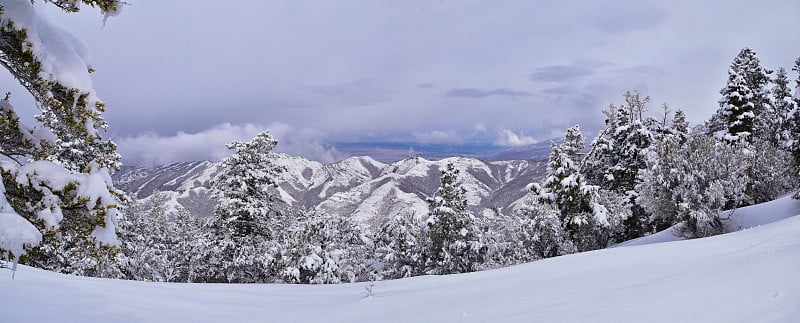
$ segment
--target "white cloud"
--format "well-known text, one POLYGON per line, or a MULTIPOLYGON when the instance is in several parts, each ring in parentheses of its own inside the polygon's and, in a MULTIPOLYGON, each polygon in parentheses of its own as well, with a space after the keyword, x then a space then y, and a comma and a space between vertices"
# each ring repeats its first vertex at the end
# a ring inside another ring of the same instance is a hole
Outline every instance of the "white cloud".
POLYGON ((487 131, 488 130, 485 124, 478 122, 480 123, 475 123, 473 127, 473 134, 485 134, 487 131))
POLYGON ((207 160, 218 161, 231 153, 224 145, 231 141, 245 141, 250 140, 262 131, 269 130, 273 136, 280 141, 275 151, 304 157, 326 163, 335 161, 343 157, 333 148, 328 148, 323 144, 321 132, 310 129, 297 129, 283 123, 273 123, 266 127, 256 124, 249 124, 234 125, 227 122, 196 133, 179 132, 171 136, 162 136, 155 133, 146 133, 117 140, 118 150, 123 157, 124 163, 133 165, 148 164, 161 164, 178 161, 184 161, 207 160))
POLYGON ((463 138, 454 131, 450 131, 432 130, 434 131, 420 132, 414 132, 413 135, 414 140, 420 143, 427 144, 463 144, 463 138))
POLYGON ((498 130, 498 137, 494 144, 500 146, 520 146, 534 144, 538 141, 531 137, 523 135, 525 133, 520 133, 519 135, 512 131, 507 129, 498 130))

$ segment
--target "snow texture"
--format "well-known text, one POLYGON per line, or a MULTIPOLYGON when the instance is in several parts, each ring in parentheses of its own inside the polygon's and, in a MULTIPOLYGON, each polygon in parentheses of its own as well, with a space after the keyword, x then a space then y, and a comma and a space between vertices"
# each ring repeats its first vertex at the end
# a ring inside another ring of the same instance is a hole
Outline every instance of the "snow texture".
POLYGON ((271 321, 276 322, 531 322, 629 321, 634 322, 796 322, 800 315, 800 277, 797 273, 800 264, 800 215, 800 202, 784 198, 777 201, 737 210, 732 217, 744 226, 780 218, 786 219, 734 233, 701 239, 601 250, 553 258, 501 269, 458 275, 417 277, 390 281, 318 286, 298 285, 184 284, 107 280, 63 275, 22 266, 13 281, 9 271, 0 272, 0 296, 6 309, 1 319, 11 322, 173 322, 177 321, 208 322, 228 321, 245 322, 271 321), (365 289, 371 285, 371 297, 365 297, 365 289))

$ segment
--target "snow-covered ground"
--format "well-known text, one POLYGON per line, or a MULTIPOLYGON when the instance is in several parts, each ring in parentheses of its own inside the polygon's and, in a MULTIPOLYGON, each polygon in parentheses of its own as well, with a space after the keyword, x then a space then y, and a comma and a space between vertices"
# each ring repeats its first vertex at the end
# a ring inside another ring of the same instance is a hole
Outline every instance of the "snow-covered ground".
POLYGON ((244 285, 151 283, 66 276, 22 266, 13 281, 9 270, 0 270, 0 321, 15 322, 319 322, 440 322, 463 321, 497 322, 520 321, 572 322, 576 321, 681 322, 800 322, 800 215, 800 203, 786 197, 776 201, 736 211, 733 216, 746 230, 704 239, 658 243, 609 249, 549 259, 512 267, 476 273, 445 276, 431 276, 375 283, 372 297, 365 297, 367 283, 318 286, 300 285, 244 285))

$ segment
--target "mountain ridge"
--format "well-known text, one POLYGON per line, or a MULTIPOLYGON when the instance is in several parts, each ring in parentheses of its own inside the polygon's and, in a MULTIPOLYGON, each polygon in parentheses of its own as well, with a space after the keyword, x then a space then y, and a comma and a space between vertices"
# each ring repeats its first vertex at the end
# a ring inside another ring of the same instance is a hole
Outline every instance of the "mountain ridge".
MULTIPOLYGON (((478 215, 492 213, 511 208, 527 193, 525 186, 544 177, 546 160, 487 161, 466 157, 452 157, 436 160, 430 160, 420 157, 411 157, 392 163, 382 163, 368 156, 350 157, 335 163, 325 164, 299 157, 276 153, 275 164, 287 170, 278 176, 277 194, 292 208, 312 209, 350 216, 374 229, 390 217, 405 212, 427 213, 426 198, 434 194, 439 184, 440 170, 452 162, 461 172, 458 183, 467 190, 469 209, 478 215)), ((199 217, 206 217, 212 214, 215 203, 210 193, 212 179, 219 174, 219 163, 204 161, 194 161, 151 166, 125 166, 112 176, 117 187, 141 200, 147 200, 156 190, 168 196, 167 206, 173 211, 180 205, 199 217)))

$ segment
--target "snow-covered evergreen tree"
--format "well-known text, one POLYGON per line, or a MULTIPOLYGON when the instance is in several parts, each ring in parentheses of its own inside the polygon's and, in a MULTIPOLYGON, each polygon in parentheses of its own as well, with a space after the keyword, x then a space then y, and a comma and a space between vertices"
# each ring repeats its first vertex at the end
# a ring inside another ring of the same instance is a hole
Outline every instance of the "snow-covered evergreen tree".
MULTIPOLYGON (((7 93, 0 103, 0 130, 3 134, 0 144, 2 183, 0 198, 0 255, 42 268, 87 275, 109 275, 117 249, 113 245, 117 242, 115 234, 118 192, 113 188, 108 169, 117 168, 119 159, 114 143, 103 139, 100 133, 108 126, 101 115, 106 105, 96 96, 88 74, 92 68, 85 61, 84 49, 69 35, 47 23, 29 1, 7 1, 0 4, 0 62, 33 97, 39 111, 36 117, 38 127, 30 127, 21 123, 7 93)), ((122 4, 115 0, 101 1, 87 0, 82 2, 99 7, 105 14, 114 14, 122 4)), ((48 1, 60 7, 76 11, 79 7, 67 3, 72 1, 48 1)))
POLYGON ((774 85, 770 92, 771 96, 771 104, 774 115, 770 117, 775 119, 775 123, 779 126, 773 135, 772 139, 775 146, 784 149, 790 150, 793 144, 793 140, 794 116, 798 107, 795 99, 792 94, 792 90, 790 87, 790 82, 784 68, 779 68, 773 80, 774 85))
POLYGON ((175 230, 174 225, 168 218, 166 204, 168 197, 163 193, 156 191, 144 202, 134 202, 120 222, 119 230, 122 252, 118 260, 122 271, 128 279, 161 282, 174 280, 173 268, 170 259, 174 239, 173 235, 175 230))
POLYGON ((671 125, 671 135, 675 137, 678 141, 678 142, 682 143, 686 141, 688 137, 690 132, 688 123, 684 111, 681 109, 677 109, 674 114, 671 125))
MULTIPOLYGON (((796 173, 800 172, 800 57, 795 62, 795 64, 792 69, 799 75, 795 82, 794 94, 789 96, 793 102, 792 107, 787 116, 783 127, 784 147, 792 153, 794 163, 797 168, 796 173)), ((778 81, 779 77, 776 80, 776 86, 773 91, 776 101, 782 101, 784 105, 791 105, 786 103, 785 90, 782 85, 783 81, 778 81), (783 93, 778 95, 776 92, 783 93)), ((785 87, 788 87, 788 83, 785 87)))
POLYGON ((394 217, 381 227, 373 239, 375 259, 374 269, 377 279, 395 279, 416 276, 424 274, 428 248, 427 244, 428 238, 427 225, 420 217, 412 212, 405 212, 394 217))
POLYGON ((676 140, 668 140, 658 143, 654 148, 653 158, 648 161, 649 167, 642 176, 643 181, 637 187, 640 193, 638 202, 653 215, 655 221, 661 227, 674 223, 682 223, 679 233, 691 237, 707 236, 723 232, 724 228, 720 214, 722 210, 735 208, 747 199, 746 192, 749 179, 745 174, 748 166, 742 159, 742 148, 747 143, 739 143, 735 145, 721 143, 710 137, 700 134, 694 134, 683 144, 676 140))
POLYGON ((234 237, 243 237, 251 235, 259 235, 269 238, 273 236, 269 223, 270 218, 280 216, 282 204, 280 196, 272 189, 277 186, 275 179, 283 169, 273 163, 274 155, 272 151, 278 142, 267 131, 263 131, 249 142, 232 142, 227 144, 228 148, 234 151, 231 155, 224 159, 221 164, 221 173, 213 183, 213 196, 219 201, 214 211, 214 217, 215 223, 219 229, 234 237))
POLYGON ((559 217, 559 212, 551 205, 537 203, 531 199, 518 209, 512 217, 514 221, 515 235, 508 238, 513 242, 512 249, 515 253, 517 262, 527 262, 539 259, 548 258, 573 253, 577 251, 571 240, 565 232, 559 217))
POLYGON ((434 197, 429 199, 429 216, 427 221, 429 236, 428 245, 429 249, 426 267, 429 274, 444 274, 461 273, 475 271, 478 265, 484 262, 485 248, 480 242, 480 230, 473 215, 467 210, 466 190, 457 184, 459 172, 452 163, 448 163, 445 169, 441 171, 441 183, 434 197))
POLYGON ((563 144, 562 142, 561 149, 567 156, 569 158, 576 163, 579 163, 582 159, 584 148, 585 150, 586 141, 580 129, 580 125, 575 125, 575 126, 568 128, 565 134, 563 144))
POLYGON ((300 214, 300 219, 285 232, 286 237, 281 242, 281 257, 278 261, 278 272, 285 282, 291 283, 318 284, 332 284, 344 282, 352 282, 368 280, 369 276, 368 252, 370 248, 370 241, 365 235, 365 231, 347 217, 317 212, 305 213, 300 214))
POLYGON ((179 282, 196 282, 202 278, 204 262, 201 256, 204 249, 201 225, 200 221, 186 209, 179 206, 175 215, 174 230, 168 265, 174 272, 170 281, 179 282))
POLYGON ((723 97, 719 100, 720 108, 710 123, 709 135, 723 130, 722 138, 728 142, 751 141, 754 136, 769 142, 775 142, 775 130, 780 126, 774 118, 775 112, 769 101, 766 86, 770 82, 769 75, 773 72, 761 66, 760 61, 756 55, 755 51, 750 48, 743 48, 734 60, 729 69, 727 83, 720 92, 723 97))
POLYGON ((218 203, 214 210, 214 214, 209 223, 210 227, 208 240, 214 244, 206 258, 210 262, 217 272, 206 273, 212 276, 207 278, 213 281, 246 282, 262 282, 268 280, 273 275, 268 272, 274 257, 269 253, 274 253, 278 248, 273 241, 280 228, 276 226, 284 215, 284 204, 275 190, 276 184, 275 177, 284 170, 275 164, 272 150, 278 143, 266 130, 248 142, 231 142, 226 145, 235 152, 222 161, 219 174, 212 183, 213 195, 218 203))
MULTIPOLYGON (((547 168, 547 174, 542 186, 534 184, 532 188, 534 194, 540 203, 553 205, 559 212, 559 218, 566 233, 578 249, 582 251, 606 247, 606 242, 599 241, 597 231, 607 227, 606 210, 603 206, 597 203, 598 186, 588 184, 585 178, 579 171, 578 166, 568 153, 565 153, 562 147, 553 142, 547 168)), ((572 151, 569 146, 566 151, 572 151)))
POLYGON ((634 188, 639 181, 639 172, 646 167, 646 161, 649 148, 657 138, 672 135, 672 128, 667 125, 668 107, 664 105, 664 116, 660 123, 654 120, 649 121, 644 117, 650 97, 643 97, 637 92, 625 92, 625 104, 619 107, 612 105, 604 111, 606 118, 606 126, 592 143, 589 153, 583 163, 581 171, 593 184, 627 199, 627 207, 631 216, 625 219, 624 228, 615 239, 620 240, 629 240, 651 232, 647 213, 636 202, 637 193, 634 188))

